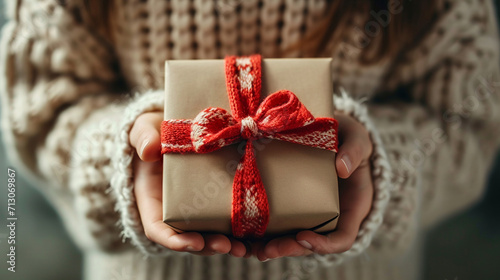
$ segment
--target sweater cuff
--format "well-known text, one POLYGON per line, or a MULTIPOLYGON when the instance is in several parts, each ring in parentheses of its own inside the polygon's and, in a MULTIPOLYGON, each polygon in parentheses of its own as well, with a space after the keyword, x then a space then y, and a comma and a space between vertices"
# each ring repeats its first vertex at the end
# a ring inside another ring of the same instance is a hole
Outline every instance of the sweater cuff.
POLYGON ((115 141, 116 145, 116 151, 112 159, 114 167, 116 171, 111 180, 112 189, 117 200, 116 209, 120 214, 121 218, 118 225, 122 228, 122 233, 123 239, 130 239, 132 244, 138 248, 146 255, 153 255, 164 256, 169 255, 172 251, 148 239, 145 235, 134 194, 132 161, 134 157, 135 149, 130 145, 129 138, 129 133, 136 119, 142 114, 148 112, 164 110, 164 92, 160 90, 150 91, 143 94, 136 96, 125 110, 115 141))
POLYGON ((348 96, 346 92, 342 90, 342 94, 334 97, 334 105, 337 111, 341 111, 349 115, 365 126, 369 133, 373 146, 373 151, 370 158, 371 162, 371 169, 374 191, 372 206, 371 211, 361 225, 356 239, 350 250, 343 253, 320 256, 319 255, 313 256, 317 259, 325 266, 337 265, 343 262, 345 259, 359 255, 370 245, 375 234, 382 224, 384 213, 387 207, 390 197, 391 168, 379 134, 369 117, 367 109, 364 105, 348 96))

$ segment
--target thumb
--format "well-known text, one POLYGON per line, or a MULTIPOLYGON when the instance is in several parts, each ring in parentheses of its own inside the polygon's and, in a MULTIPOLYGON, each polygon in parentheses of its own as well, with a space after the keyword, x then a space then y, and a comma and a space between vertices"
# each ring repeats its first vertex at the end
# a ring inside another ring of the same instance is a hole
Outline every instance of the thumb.
POLYGON ((158 161, 161 157, 161 152, 160 127, 162 120, 163 113, 159 112, 152 112, 148 113, 145 113, 139 116, 135 122, 129 134, 130 144, 135 148, 140 159, 144 161, 158 161))
POLYGON ((345 179, 351 176, 356 169, 361 165, 367 162, 367 160, 372 152, 372 144, 369 135, 363 126, 357 122, 353 121, 349 128, 343 130, 342 141, 336 159, 336 164, 337 172, 339 177, 345 179))
POLYGON ((364 149, 368 149, 363 146, 363 142, 358 139, 355 138, 351 139, 346 139, 340 148, 336 160, 336 166, 339 177, 345 179, 349 177, 360 165, 364 157, 364 149))

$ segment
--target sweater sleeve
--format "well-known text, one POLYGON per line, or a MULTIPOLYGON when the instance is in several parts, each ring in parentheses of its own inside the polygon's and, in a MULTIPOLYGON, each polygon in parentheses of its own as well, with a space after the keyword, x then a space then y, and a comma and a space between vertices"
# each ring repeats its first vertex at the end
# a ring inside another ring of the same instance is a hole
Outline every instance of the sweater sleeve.
MULTIPOLYGON (((389 77, 386 92, 366 103, 368 110, 366 114, 372 121, 381 141, 391 168, 390 181, 390 199, 384 212, 382 225, 374 235, 369 252, 384 252, 391 256, 408 248, 421 228, 425 229, 466 208, 479 200, 484 192, 488 172, 499 144, 500 126, 500 94, 497 87, 500 80, 497 27, 492 1, 449 1, 450 5, 439 17, 432 31, 425 36, 421 44, 403 55, 400 63, 395 66, 389 77)), ((336 260, 331 256, 330 261, 336 260)))
MULTIPOLYGON (((500 80, 499 61, 499 47, 497 25, 492 1, 469 2, 465 1, 455 1, 439 20, 435 29, 418 47, 407 54, 407 62, 398 66, 395 72, 401 73, 402 78, 398 86, 402 95, 406 95, 413 105, 406 103, 394 101, 393 110, 387 110, 381 105, 371 106, 371 112, 380 128, 392 162, 395 167, 393 176, 394 194, 399 193, 400 201, 390 201, 395 208, 403 210, 406 218, 387 212, 387 229, 396 227, 390 224, 397 224, 401 218, 411 222, 411 216, 425 228, 432 225, 478 201, 484 192, 488 172, 498 148, 500 129, 500 94, 497 87, 500 80), (412 189, 413 195, 403 195, 406 189, 412 189), (408 83, 404 78, 413 76, 413 82, 408 83), (421 56, 428 50, 433 50, 428 56, 421 56), (420 72, 419 68, 428 70, 420 72)), ((396 229, 393 238, 397 238, 396 229)))
POLYGON ((116 200, 110 191, 110 182, 114 169, 111 158, 116 154, 114 143, 119 123, 126 107, 137 101, 116 87, 121 82, 115 55, 108 40, 89 25, 91 21, 83 12, 82 1, 26 0, 22 1, 8 1, 8 21, 2 31, 0 58, 0 87, 2 102, 2 131, 9 155, 14 164, 20 169, 57 209, 67 229, 80 247, 113 250, 127 246, 122 242, 118 225, 119 215, 115 210, 116 200))

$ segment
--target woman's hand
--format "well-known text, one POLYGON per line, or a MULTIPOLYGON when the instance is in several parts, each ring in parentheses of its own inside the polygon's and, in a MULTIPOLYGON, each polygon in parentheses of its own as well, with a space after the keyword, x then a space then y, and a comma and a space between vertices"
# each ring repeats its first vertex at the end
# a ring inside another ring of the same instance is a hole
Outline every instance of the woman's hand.
POLYGON ((134 184, 134 190, 138 208, 146 236, 151 240, 171 250, 187 252, 202 255, 224 254, 229 253, 234 256, 239 257, 248 256, 245 245, 241 242, 227 237, 221 234, 216 234, 204 235, 194 232, 189 232, 178 234, 163 222, 162 217, 162 169, 161 152, 160 127, 163 117, 163 113, 159 112, 145 113, 138 117, 130 132, 130 143, 136 149, 137 153, 133 160, 134 184))
POLYGON ((337 113, 336 118, 339 123, 339 149, 336 160, 336 167, 339 178, 339 186, 340 214, 337 227, 334 231, 325 235, 316 233, 312 231, 303 231, 294 236, 287 236, 274 239, 266 243, 258 242, 254 244, 252 251, 261 261, 288 256, 299 256, 314 253, 323 254, 340 253, 349 250, 355 241, 361 224, 370 211, 373 197, 373 188, 369 158, 373 149, 369 134, 362 124, 346 114, 337 113))

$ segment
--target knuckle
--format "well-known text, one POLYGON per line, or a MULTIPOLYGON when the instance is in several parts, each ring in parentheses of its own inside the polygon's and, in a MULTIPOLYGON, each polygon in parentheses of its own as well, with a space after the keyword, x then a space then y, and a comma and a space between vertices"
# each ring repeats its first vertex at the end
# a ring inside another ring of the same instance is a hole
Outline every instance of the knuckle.
POLYGON ((352 147, 351 145, 351 151, 350 151, 355 159, 359 159, 360 161, 363 157, 364 151, 365 150, 364 146, 361 141, 356 141, 356 143, 353 143, 352 147))
POLYGON ((156 241, 154 237, 154 231, 156 230, 155 227, 156 223, 148 223, 144 224, 144 233, 146 237, 150 240, 154 242, 156 241))
POLYGON ((147 238, 152 241, 154 241, 153 239, 149 228, 144 228, 144 232, 146 237, 147 238))
POLYGON ((338 251, 334 243, 331 242, 326 245, 322 246, 319 250, 322 254, 327 254, 336 253, 338 251))
POLYGON ((147 138, 150 133, 150 126, 143 122, 136 122, 133 126, 131 130, 129 135, 132 146, 133 145, 137 147, 145 138, 147 138))
POLYGON ((132 127, 129 133, 129 135, 130 141, 132 145, 137 145, 139 138, 139 137, 141 134, 140 130, 141 126, 137 121, 132 127))
POLYGON ((318 246, 317 251, 322 252, 320 253, 325 254, 336 253, 338 250, 337 245, 335 240, 336 238, 332 235, 327 235, 327 239, 325 241, 322 245, 318 246))
POLYGON ((138 118, 140 119, 137 119, 133 126, 131 130, 131 133, 136 133, 134 134, 140 135, 148 130, 149 126, 149 124, 146 120, 142 119, 138 118))
POLYGON ((373 152, 373 142, 372 142, 370 137, 368 137, 365 142, 364 146, 366 147, 365 149, 366 153, 365 154, 367 159, 373 152))
POLYGON ((135 127, 139 127, 145 124, 146 122, 147 124, 147 120, 148 118, 147 113, 143 114, 142 114, 138 116, 134 123, 134 125, 132 129, 137 128, 135 127))
POLYGON ((345 242, 347 243, 340 244, 337 249, 338 252, 340 253, 345 252, 351 249, 353 244, 353 242, 345 242))
POLYGON ((329 241, 330 246, 328 248, 327 253, 342 253, 347 251, 351 249, 355 241, 356 237, 356 235, 352 236, 354 237, 343 235, 345 236, 337 236, 335 239, 333 236, 329 236, 330 242, 329 241))
POLYGON ((160 123, 163 119, 163 113, 159 112, 148 112, 141 114, 136 120, 144 124, 153 124, 160 123))
POLYGON ((366 159, 370 158, 369 157, 372 153, 373 149, 373 145, 370 139, 369 138, 367 139, 360 139, 357 141, 354 149, 357 157, 362 160, 366 159))

